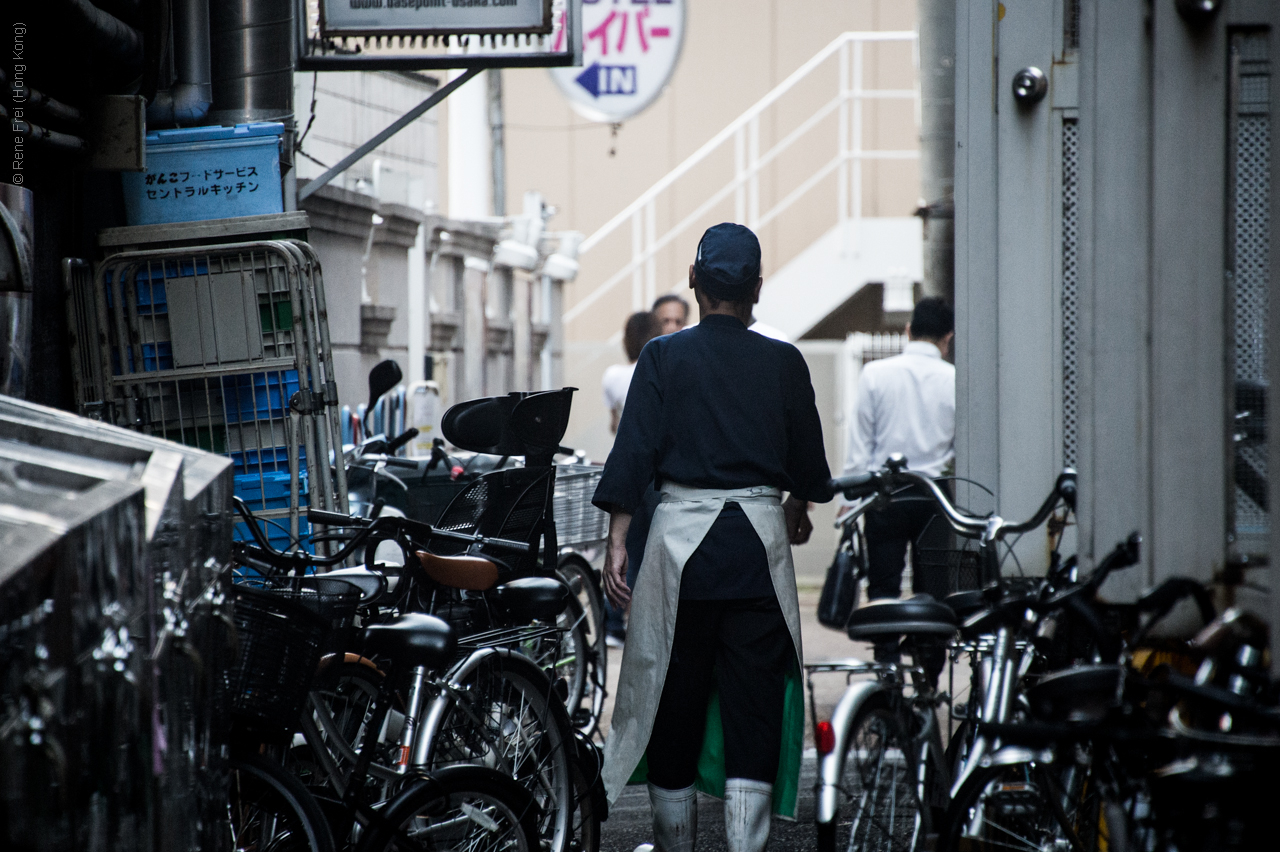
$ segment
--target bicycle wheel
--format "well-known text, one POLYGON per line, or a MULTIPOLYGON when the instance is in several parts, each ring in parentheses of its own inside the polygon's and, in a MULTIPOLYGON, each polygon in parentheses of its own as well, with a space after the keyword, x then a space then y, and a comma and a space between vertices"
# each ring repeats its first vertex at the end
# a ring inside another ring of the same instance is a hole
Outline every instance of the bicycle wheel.
POLYGON ((596 573, 581 556, 571 554, 562 558, 558 569, 560 576, 577 598, 584 616, 583 623, 587 649, 586 658, 587 683, 582 701, 568 710, 574 727, 591 737, 597 730, 606 695, 607 673, 607 651, 605 631, 605 614, 603 598, 596 573))
POLYGON ((979 850, 1091 850, 1099 848, 1099 801, 1095 785, 1089 783, 1086 770, 1076 764, 1062 771, 1043 764, 1019 764, 978 768, 962 785, 948 811, 938 849, 956 852, 979 850))
MULTIPOLYGON (((309 784, 330 787, 339 797, 345 793, 348 779, 357 759, 356 749, 364 742, 365 720, 376 698, 383 675, 375 669, 361 663, 345 661, 328 665, 316 679, 303 712, 300 727, 306 743, 290 750, 290 769, 309 784)), ((367 794, 378 800, 384 799, 389 791, 389 784, 402 778, 393 768, 403 716, 401 707, 392 706, 379 738, 369 772, 367 794)))
POLYGON ((818 849, 822 852, 832 852, 837 849, 885 852, 908 852, 919 847, 924 836, 923 815, 918 794, 918 762, 912 757, 910 741, 904 734, 901 724, 882 696, 876 696, 860 709, 851 728, 840 785, 840 803, 834 821, 817 825, 818 849))
POLYGON ((428 762, 430 771, 454 764, 477 764, 493 767, 513 778, 532 794, 540 810, 539 838, 549 852, 563 852, 570 847, 573 835, 574 795, 571 771, 571 732, 567 716, 549 678, 531 660, 509 651, 489 651, 464 679, 466 690, 454 692, 434 731, 432 750, 428 762))
POLYGON ((538 845, 537 808, 528 791, 510 779, 487 767, 459 766, 445 769, 414 785, 388 804, 383 818, 375 822, 358 847, 359 852, 435 852, 439 850, 466 850, 470 852, 536 852, 538 845))
POLYGON ((577 599, 570 598, 564 611, 557 618, 558 635, 524 643, 514 648, 531 659, 551 677, 563 695, 566 712, 571 715, 582 703, 589 680, 588 662, 590 651, 586 630, 586 617, 577 599))
POLYGON ((597 809, 592 789, 593 778, 587 778, 582 761, 574 760, 572 766, 572 770, 575 794, 575 804, 574 821, 572 829, 573 845, 573 852, 599 852, 601 840, 601 812, 597 809))
POLYGON ((230 765, 228 816, 233 851, 238 852, 336 852, 335 842, 321 810, 305 788, 282 768, 256 755, 245 755, 232 758, 230 765))

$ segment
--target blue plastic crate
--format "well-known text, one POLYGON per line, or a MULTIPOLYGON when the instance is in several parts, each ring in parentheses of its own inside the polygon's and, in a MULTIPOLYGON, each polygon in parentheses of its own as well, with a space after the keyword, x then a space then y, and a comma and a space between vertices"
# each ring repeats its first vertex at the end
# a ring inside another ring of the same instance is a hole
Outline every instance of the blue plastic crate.
MULTIPOLYGON (((252 511, 290 508, 290 474, 286 471, 260 474, 253 473, 234 476, 234 496, 241 497, 252 511)), ((299 505, 306 505, 307 483, 306 473, 300 473, 299 482, 299 505)))
MULTIPOLYGON (((174 369, 174 365, 171 345, 170 341, 160 341, 154 344, 147 343, 141 344, 143 363, 143 372, 174 369)), ((112 348, 111 355, 113 375, 122 375, 118 350, 112 348)), ((126 350, 129 373, 136 373, 135 359, 132 347, 126 350)))
POLYGON ((127 222, 131 225, 146 225, 278 213, 283 212, 279 160, 279 150, 284 127, 282 123, 252 123, 226 127, 219 126, 156 131, 146 136, 146 172, 123 174, 127 222))
POLYGON ((227 376, 222 379, 223 400, 226 411, 226 423, 238 423, 242 421, 278 419, 285 417, 290 398, 299 388, 298 374, 295 369, 281 372, 267 372, 227 376))
MULTIPOLYGON (((298 542, 294 542, 288 533, 289 523, 287 518, 278 518, 270 522, 263 521, 262 525, 269 542, 274 549, 282 551, 292 551, 299 546, 298 542)), ((309 541, 309 536, 311 531, 309 522, 305 516, 299 516, 299 536, 303 549, 314 554, 314 546, 309 541)), ((245 522, 236 523, 233 535, 234 540, 239 541, 254 542, 253 536, 245 522)))
MULTIPOLYGON (((151 280, 152 269, 148 266, 139 267, 133 276, 137 311, 140 315, 161 314, 167 313, 167 297, 164 280, 182 275, 192 276, 196 273, 191 262, 187 262, 180 265, 173 262, 165 262, 163 270, 156 270, 155 281, 151 280)), ((109 269, 105 275, 106 304, 109 309, 114 308, 114 299, 115 289, 112 275, 113 269, 109 269)), ((203 274, 207 267, 202 263, 199 272, 203 274)))
MULTIPOLYGON (((260 470, 270 472, 288 472, 288 448, 283 446, 269 448, 234 451, 227 455, 232 459, 236 474, 256 474, 260 470)), ((298 448, 300 470, 306 470, 306 455, 304 445, 298 448)))
MULTIPOLYGON (((273 509, 288 509, 290 501, 290 477, 286 468, 285 472, 239 475, 234 476, 234 494, 246 502, 249 509, 255 512, 273 509)), ((289 523, 287 517, 269 520, 262 519, 261 524, 272 546, 278 550, 292 550, 298 545, 291 541, 288 533, 289 523)), ((305 549, 313 553, 313 548, 305 543, 305 537, 310 534, 310 525, 305 516, 305 508, 308 504, 307 476, 302 472, 299 481, 299 536, 304 538, 305 549)), ((234 539, 244 541, 253 541, 252 533, 245 522, 236 523, 234 539)))

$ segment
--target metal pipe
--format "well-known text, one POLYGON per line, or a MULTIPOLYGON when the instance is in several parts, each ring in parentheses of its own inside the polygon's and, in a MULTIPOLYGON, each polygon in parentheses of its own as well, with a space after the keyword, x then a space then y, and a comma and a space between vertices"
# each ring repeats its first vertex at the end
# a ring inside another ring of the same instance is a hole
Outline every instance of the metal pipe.
POLYGON ((46 146, 69 152, 84 152, 87 148, 87 144, 84 139, 73 135, 49 130, 41 126, 20 120, 10 121, 10 114, 4 107, 0 105, 0 118, 17 134, 25 137, 32 143, 46 146))
POLYGON ((502 72, 500 68, 490 68, 486 73, 488 89, 487 94, 488 117, 491 137, 492 200, 493 216, 506 216, 506 193, 504 119, 502 72))
MULTIPOLYGON (((11 92, 15 104, 42 113, 52 119, 71 124, 81 124, 84 119, 83 113, 77 108, 58 101, 39 91, 29 87, 22 87, 11 92)), ((9 78, 4 69, 0 67, 0 88, 10 89, 9 78)))
POLYGON ((924 277, 922 288, 924 296, 942 296, 950 302, 954 300, 954 201, 955 91, 956 5, 954 0, 918 0, 920 90, 921 104, 921 189, 925 202, 916 213, 923 219, 924 243, 924 277))
POLYGON ((135 29, 114 16, 96 7, 88 0, 65 0, 70 12, 70 23, 90 35, 96 47, 102 48, 106 56, 122 64, 137 65, 141 63, 143 55, 143 36, 135 29))
POLYGON ((210 32, 212 56, 213 107, 209 117, 216 123, 229 124, 248 122, 285 120, 292 117, 294 52, 293 33, 293 0, 220 0, 210 8, 210 32))
POLYGON ((153 102, 147 106, 147 125, 192 124, 205 120, 213 101, 211 75, 209 0, 172 0, 172 30, 175 79, 171 87, 157 93, 153 102))
POLYGON ((54 120, 77 125, 83 123, 84 119, 83 113, 78 109, 56 100, 34 89, 28 89, 28 106, 54 120))

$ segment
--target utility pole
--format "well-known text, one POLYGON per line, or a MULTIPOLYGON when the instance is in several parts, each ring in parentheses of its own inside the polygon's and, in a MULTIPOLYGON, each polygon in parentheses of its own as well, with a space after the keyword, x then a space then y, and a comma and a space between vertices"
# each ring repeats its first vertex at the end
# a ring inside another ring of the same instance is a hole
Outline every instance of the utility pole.
POLYGON ((954 305, 954 221, 955 73, 956 23, 955 0, 918 0, 921 102, 921 188, 924 202, 916 213, 924 220, 923 296, 943 296, 954 305))
POLYGON ((504 117, 502 82, 502 69, 492 68, 486 72, 488 117, 491 139, 491 157, 492 211, 495 216, 506 216, 505 165, 504 117))

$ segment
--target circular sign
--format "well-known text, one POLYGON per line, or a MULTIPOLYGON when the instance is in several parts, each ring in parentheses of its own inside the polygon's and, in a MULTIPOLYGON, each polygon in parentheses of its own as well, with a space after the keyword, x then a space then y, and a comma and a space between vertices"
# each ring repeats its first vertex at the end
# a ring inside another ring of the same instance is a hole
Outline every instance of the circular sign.
POLYGON ((549 68, 552 78, 577 112, 592 121, 616 123, 632 117, 647 108, 664 90, 673 73, 681 52, 685 19, 685 0, 582 0, 583 67, 549 68))

